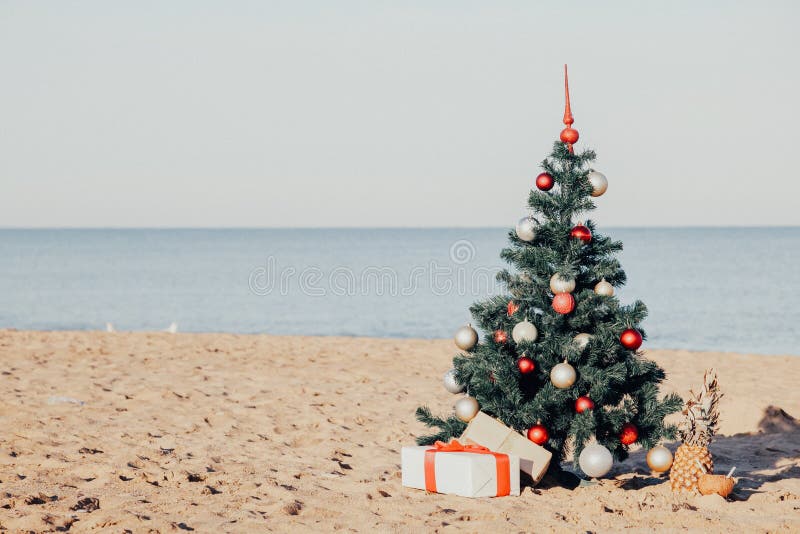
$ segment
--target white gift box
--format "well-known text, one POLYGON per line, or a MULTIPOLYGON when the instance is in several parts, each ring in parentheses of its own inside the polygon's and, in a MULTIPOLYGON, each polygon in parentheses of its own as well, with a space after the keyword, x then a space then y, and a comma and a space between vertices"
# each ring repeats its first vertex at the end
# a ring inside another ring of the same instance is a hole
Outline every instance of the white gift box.
POLYGON ((499 488, 507 487, 510 495, 520 495, 520 458, 512 454, 499 454, 508 458, 508 473, 507 485, 502 479, 498 481, 498 473, 501 477, 506 471, 502 468, 498 469, 498 459, 491 453, 437 451, 432 458, 428 458, 428 477, 426 481, 426 452, 435 448, 432 446, 405 446, 401 452, 402 476, 402 485, 408 487, 444 493, 468 497, 493 497, 498 495, 499 488))

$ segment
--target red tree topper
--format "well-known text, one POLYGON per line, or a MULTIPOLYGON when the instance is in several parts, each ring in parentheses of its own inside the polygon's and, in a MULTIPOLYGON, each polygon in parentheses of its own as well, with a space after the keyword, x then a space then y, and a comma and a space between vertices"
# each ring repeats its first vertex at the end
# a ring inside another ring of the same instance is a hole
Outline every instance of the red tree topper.
POLYGON ((566 98, 565 111, 563 121, 567 127, 563 129, 560 135, 560 140, 566 144, 570 153, 574 153, 572 145, 577 142, 579 135, 578 131, 572 128, 571 125, 575 122, 571 112, 569 92, 567 66, 565 63, 565 94, 566 98))

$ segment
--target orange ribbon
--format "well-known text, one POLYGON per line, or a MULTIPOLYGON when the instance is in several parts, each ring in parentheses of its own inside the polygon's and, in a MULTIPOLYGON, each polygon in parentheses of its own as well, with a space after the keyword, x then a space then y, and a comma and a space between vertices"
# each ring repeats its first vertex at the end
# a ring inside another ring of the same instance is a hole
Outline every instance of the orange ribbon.
POLYGON ((510 494, 510 467, 508 455, 491 451, 487 448, 482 446, 471 444, 463 445, 454 439, 449 443, 438 441, 434 444, 434 448, 425 451, 425 466, 424 464, 426 490, 432 492, 437 492, 435 477, 435 454, 439 452, 461 452, 481 454, 489 454, 494 456, 496 460, 497 496, 505 496, 510 494))

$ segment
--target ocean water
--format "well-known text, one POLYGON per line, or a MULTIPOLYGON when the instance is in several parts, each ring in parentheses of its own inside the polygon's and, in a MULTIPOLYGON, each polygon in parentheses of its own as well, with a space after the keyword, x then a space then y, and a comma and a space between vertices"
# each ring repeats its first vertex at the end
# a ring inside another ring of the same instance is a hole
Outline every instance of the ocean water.
MULTIPOLYGON (((222 229, 0 230, 0 328, 104 330, 109 322, 118 330, 163 330, 175 321, 179 331, 436 338, 447 337, 469 319, 468 306, 475 300, 501 291, 492 278, 503 265, 498 253, 507 243, 507 229, 222 229)), ((617 293, 624 303, 640 298, 651 312, 644 326, 649 336, 646 347, 800 355, 800 228, 766 228, 598 229, 603 233, 624 241, 625 249, 620 258, 629 283, 617 293)))

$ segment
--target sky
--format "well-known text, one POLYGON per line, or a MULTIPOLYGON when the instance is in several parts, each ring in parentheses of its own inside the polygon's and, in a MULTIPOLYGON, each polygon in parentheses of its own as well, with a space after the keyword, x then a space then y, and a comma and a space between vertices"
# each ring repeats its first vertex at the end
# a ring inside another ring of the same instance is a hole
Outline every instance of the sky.
POLYGON ((574 126, 580 133, 579 146, 597 150, 596 168, 608 176, 609 188, 590 217, 604 226, 800 225, 800 174, 797 170, 800 74, 799 2, 568 2, 196 1, 0 1, 0 227, 299 227, 512 226, 524 213, 528 190, 563 126, 563 63, 569 63, 574 126))

